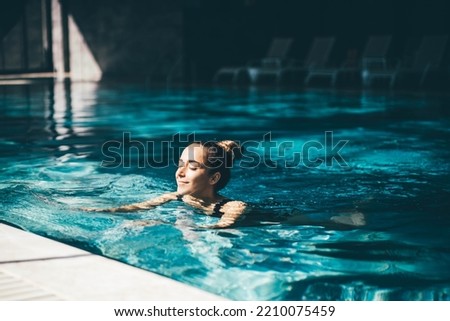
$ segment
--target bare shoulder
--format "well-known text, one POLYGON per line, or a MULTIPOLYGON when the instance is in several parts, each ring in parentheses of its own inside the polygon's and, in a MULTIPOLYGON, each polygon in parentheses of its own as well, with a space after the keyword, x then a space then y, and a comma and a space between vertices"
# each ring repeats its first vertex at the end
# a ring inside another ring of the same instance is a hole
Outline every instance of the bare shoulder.
POLYGON ((220 219, 218 223, 210 227, 215 229, 222 228, 227 228, 233 226, 238 221, 244 217, 246 212, 247 206, 245 202, 234 200, 232 200, 227 202, 222 206, 222 210, 223 214, 220 219))
POLYGON ((231 200, 224 204, 222 208, 224 212, 233 211, 245 211, 248 205, 245 202, 237 200, 231 200))
POLYGON ((167 192, 169 193, 165 193, 153 198, 141 203, 142 205, 149 206, 154 206, 161 205, 163 204, 177 199, 177 194, 173 192, 167 192))

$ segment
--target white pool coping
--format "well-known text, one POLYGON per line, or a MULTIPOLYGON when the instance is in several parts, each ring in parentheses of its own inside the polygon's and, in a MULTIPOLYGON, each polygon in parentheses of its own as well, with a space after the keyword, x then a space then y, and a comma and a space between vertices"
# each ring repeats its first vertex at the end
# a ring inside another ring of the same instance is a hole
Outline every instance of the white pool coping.
POLYGON ((57 300, 88 301, 119 301, 123 300, 140 301, 152 300, 165 301, 221 301, 227 299, 157 274, 153 273, 104 257, 52 240, 0 223, 0 300, 57 300))

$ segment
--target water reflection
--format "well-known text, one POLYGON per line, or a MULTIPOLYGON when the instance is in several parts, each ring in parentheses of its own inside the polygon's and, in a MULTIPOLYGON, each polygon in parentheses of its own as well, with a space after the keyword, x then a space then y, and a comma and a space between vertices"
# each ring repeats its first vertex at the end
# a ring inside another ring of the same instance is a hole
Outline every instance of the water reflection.
POLYGON ((449 138, 448 97, 416 97, 412 94, 396 96, 360 92, 344 93, 318 91, 304 92, 238 92, 199 90, 169 92, 93 83, 53 82, 39 85, 2 88, 0 146, 2 161, 0 218, 23 227, 204 288, 237 299, 385 299, 448 298, 449 228, 449 138), (349 164, 349 169, 335 168, 275 167, 236 168, 225 195, 257 204, 267 211, 297 210, 315 219, 329 218, 346 209, 357 209, 367 215, 367 225, 359 229, 345 231, 306 224, 246 227, 225 231, 201 231, 192 226, 202 225, 204 217, 177 205, 130 216, 87 215, 71 208, 80 206, 107 207, 145 200, 174 188, 173 178, 174 168, 155 169, 134 167, 126 168, 101 168, 100 146, 107 140, 120 139, 127 130, 135 140, 160 142, 171 138, 174 133, 198 133, 197 138, 224 138, 259 141, 269 130, 277 140, 290 141, 299 146, 312 139, 323 141, 324 129, 334 131, 336 139, 350 140, 342 155, 349 164), (139 219, 148 219, 159 223, 136 229, 125 226, 139 219))

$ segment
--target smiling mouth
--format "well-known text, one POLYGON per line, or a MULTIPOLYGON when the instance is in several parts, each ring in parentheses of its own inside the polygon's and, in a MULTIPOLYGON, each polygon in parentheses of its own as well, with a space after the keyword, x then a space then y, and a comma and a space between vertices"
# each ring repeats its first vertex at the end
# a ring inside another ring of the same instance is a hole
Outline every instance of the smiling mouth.
POLYGON ((188 182, 182 181, 177 181, 178 184, 188 184, 188 182))

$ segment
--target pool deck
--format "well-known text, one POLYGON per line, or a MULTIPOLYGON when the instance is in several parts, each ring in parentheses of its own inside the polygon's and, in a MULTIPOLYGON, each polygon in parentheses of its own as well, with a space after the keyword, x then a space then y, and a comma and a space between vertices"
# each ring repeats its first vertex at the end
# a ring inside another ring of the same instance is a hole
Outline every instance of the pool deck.
POLYGON ((0 300, 60 300, 83 301, 120 301, 124 300, 139 301, 151 300, 166 301, 221 301, 226 299, 204 291, 153 273, 55 241, 0 223, 0 300))

